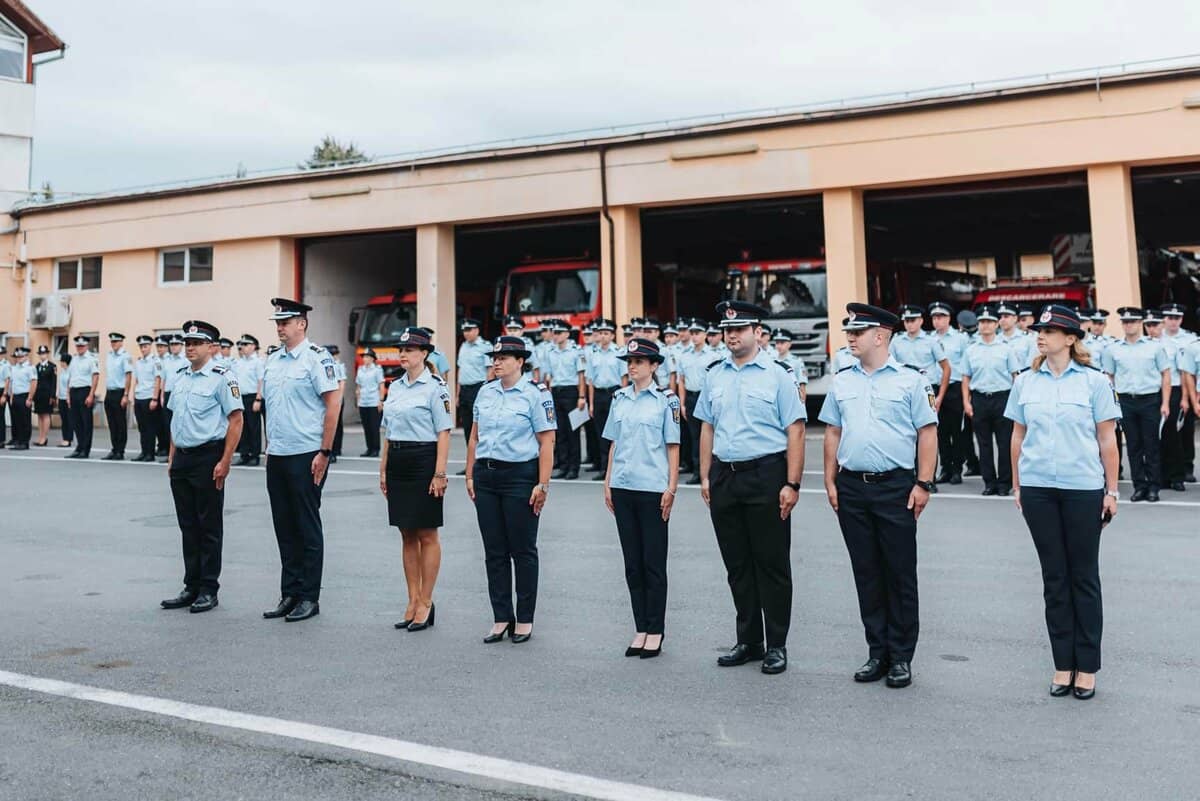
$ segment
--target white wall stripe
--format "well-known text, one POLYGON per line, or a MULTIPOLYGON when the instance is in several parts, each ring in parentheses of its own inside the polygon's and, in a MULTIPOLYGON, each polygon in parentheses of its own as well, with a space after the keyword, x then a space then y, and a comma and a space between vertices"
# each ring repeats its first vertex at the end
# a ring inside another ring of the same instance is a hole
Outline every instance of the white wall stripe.
POLYGON ((607 801, 717 801, 710 798, 609 780, 462 751, 340 729, 111 690, 4 671, 0 671, 0 684, 29 691, 134 710, 199 723, 281 737, 375 755, 509 783, 567 793, 607 801))

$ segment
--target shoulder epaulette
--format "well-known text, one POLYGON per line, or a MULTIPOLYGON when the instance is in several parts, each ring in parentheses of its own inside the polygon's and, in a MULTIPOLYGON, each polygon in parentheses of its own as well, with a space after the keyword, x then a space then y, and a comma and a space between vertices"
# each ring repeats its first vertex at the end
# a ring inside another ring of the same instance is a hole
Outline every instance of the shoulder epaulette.
POLYGON ((914 365, 910 364, 904 364, 903 366, 909 369, 913 370, 917 372, 922 372, 920 368, 914 365))
POLYGON ((542 391, 548 392, 550 391, 550 387, 546 382, 536 383, 535 385, 538 389, 542 391))
POLYGON ((1101 372, 1100 368, 1092 364, 1088 364, 1086 365, 1081 365, 1083 366, 1096 371, 1101 372))
POLYGON ((187 371, 189 367, 182 367, 176 370, 177 374, 181 374, 187 371))
POLYGON ((1029 371, 1031 370, 1031 366, 1025 366, 1018 371, 1018 374, 1024 373, 1029 371))
POLYGON ((706 366, 706 370, 710 370, 718 365, 725 360, 722 358, 711 362, 706 366))
POLYGON ((226 373, 228 369, 219 365, 213 365, 213 372, 220 375, 226 373))
POLYGON ((835 374, 844 372, 852 369, 856 365, 851 364, 837 370, 835 374))
POLYGON ((314 344, 310 344, 310 349, 314 352, 321 352, 325 349, 319 346, 314 344))
POLYGON ((668 397, 676 397, 676 393, 672 390, 668 388, 662 390, 664 395, 668 397))
POLYGON ((446 380, 440 375, 433 375, 437 383, 445 387, 447 384, 446 380))
POLYGON ((787 372, 791 373, 795 372, 792 366, 786 362, 779 360, 775 360, 775 363, 785 369, 787 372))

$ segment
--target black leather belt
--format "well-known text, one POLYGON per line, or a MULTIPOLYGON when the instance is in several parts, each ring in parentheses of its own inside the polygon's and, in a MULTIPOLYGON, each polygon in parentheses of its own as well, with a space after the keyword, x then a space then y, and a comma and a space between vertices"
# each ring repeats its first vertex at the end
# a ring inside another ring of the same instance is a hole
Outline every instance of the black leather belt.
POLYGON ((520 467, 528 465, 532 463, 536 464, 538 460, 537 458, 523 462, 513 462, 484 458, 476 459, 476 466, 491 470, 506 469, 520 467))
POLYGON ((175 446, 176 453, 187 454, 191 454, 198 453, 213 449, 217 447, 223 447, 224 443, 224 439, 216 439, 196 446, 188 447, 175 446))
POLYGON ((721 465, 727 467, 735 472, 755 469, 758 466, 769 464, 786 459, 786 451, 758 457, 753 459, 740 461, 726 461, 714 457, 716 462, 721 465))
POLYGON ((593 387, 594 391, 611 392, 615 391, 621 387, 620 386, 602 387, 593 387))
POLYGON ((389 447, 393 449, 405 449, 421 447, 432 445, 436 445, 436 441, 396 441, 388 440, 389 447))
POLYGON ((972 394, 978 393, 978 394, 986 397, 990 397, 1002 394, 1007 394, 1012 390, 1008 389, 988 392, 986 391, 971 389, 972 394))
POLYGON ((867 484, 881 483, 891 479, 905 476, 914 477, 914 470, 905 468, 897 468, 892 470, 881 472, 870 472, 856 471, 841 469, 839 474, 853 479, 860 480, 867 484))

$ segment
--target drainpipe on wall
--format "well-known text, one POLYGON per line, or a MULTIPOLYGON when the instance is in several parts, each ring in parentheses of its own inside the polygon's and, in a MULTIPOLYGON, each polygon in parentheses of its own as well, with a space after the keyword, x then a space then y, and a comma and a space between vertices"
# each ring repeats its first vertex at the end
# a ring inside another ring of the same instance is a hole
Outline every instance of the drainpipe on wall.
POLYGON ((617 315, 616 304, 616 267, 615 228, 608 204, 606 164, 606 154, 607 148, 602 145, 599 149, 599 161, 602 204, 602 215, 607 222, 610 259, 609 267, 611 292, 613 296, 610 300, 614 322, 617 315))

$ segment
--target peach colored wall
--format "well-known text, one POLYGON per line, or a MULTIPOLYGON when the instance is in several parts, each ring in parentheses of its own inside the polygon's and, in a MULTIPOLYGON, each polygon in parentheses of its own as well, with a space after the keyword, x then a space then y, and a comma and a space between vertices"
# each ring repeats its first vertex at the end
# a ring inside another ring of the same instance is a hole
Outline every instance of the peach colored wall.
MULTIPOLYGON (((232 338, 250 332, 266 345, 276 340, 273 324, 268 320, 271 310, 268 300, 277 293, 282 283, 291 284, 291 242, 278 239, 260 239, 214 245, 214 275, 213 282, 166 286, 158 285, 158 250, 135 250, 103 254, 101 290, 68 293, 73 308, 69 334, 99 332, 103 351, 107 349, 106 335, 115 329, 131 338, 158 329, 179 328, 183 321, 193 318, 206 319, 232 338)), ((39 259, 32 263, 39 276, 34 294, 53 292, 53 260, 39 259)), ((34 344, 50 343, 50 331, 33 329, 34 344)), ((136 353, 131 341, 126 347, 136 353)))
MULTIPOLYGON (((18 255, 16 236, 0 234, 0 331, 19 332, 24 330, 24 269, 13 269, 18 255)), ((0 213, 0 230, 9 227, 12 221, 6 216, 0 213)))

